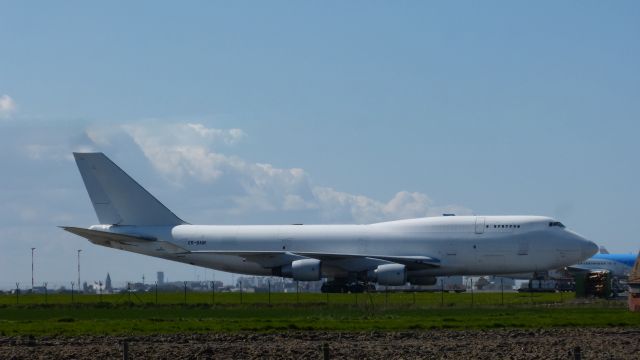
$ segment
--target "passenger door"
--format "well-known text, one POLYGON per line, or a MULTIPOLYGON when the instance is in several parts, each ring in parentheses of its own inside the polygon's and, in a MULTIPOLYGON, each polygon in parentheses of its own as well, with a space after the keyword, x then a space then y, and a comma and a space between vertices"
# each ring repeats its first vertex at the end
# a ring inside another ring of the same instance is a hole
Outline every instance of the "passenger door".
POLYGON ((476 217, 475 224, 475 233, 478 234, 483 234, 485 229, 485 217, 476 217))

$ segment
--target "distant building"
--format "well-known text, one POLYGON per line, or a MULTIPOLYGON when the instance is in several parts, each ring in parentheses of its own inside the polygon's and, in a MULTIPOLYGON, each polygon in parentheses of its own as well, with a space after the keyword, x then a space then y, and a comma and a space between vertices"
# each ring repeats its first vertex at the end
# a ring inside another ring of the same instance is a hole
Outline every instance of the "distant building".
POLYGON ((112 285, 110 275, 108 272, 106 278, 105 282, 104 289, 106 292, 112 292, 112 285))
POLYGON ((103 282, 101 281, 94 281, 93 283, 88 285, 89 291, 87 292, 100 293, 105 293, 105 287, 103 282))
POLYGON ((43 294, 48 291, 47 290, 45 286, 34 286, 32 290, 33 293, 39 294, 43 294))
POLYGON ((243 291, 250 292, 266 292, 270 290, 273 292, 295 292, 299 291, 304 292, 320 292, 323 281, 310 281, 298 282, 292 279, 278 278, 259 276, 242 276, 237 279, 234 288, 233 285, 230 291, 240 291, 241 287, 243 291))
POLYGON ((222 281, 213 281, 213 286, 214 290, 218 290, 224 287, 224 285, 222 281))
POLYGON ((164 272, 162 271, 158 271, 157 274, 157 284, 159 285, 163 285, 164 283, 164 272))

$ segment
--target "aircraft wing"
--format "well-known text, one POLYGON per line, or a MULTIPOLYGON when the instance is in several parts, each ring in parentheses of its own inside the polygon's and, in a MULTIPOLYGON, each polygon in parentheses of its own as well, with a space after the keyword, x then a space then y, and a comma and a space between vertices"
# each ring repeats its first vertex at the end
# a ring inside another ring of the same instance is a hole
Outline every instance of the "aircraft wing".
POLYGON ((292 251, 288 252, 276 251, 214 251, 204 250, 202 251, 194 251, 191 253, 206 253, 239 256, 249 261, 257 263, 266 268, 274 268, 291 263, 296 260, 311 258, 320 260, 327 264, 341 268, 347 271, 363 271, 375 269, 378 265, 396 263, 405 265, 408 270, 417 270, 433 268, 440 266, 440 260, 426 256, 397 256, 350 254, 306 252, 298 252, 292 251))
POLYGON ((362 255, 340 254, 314 253, 304 253, 298 253, 298 254, 317 259, 326 261, 335 260, 352 260, 365 258, 375 260, 381 260, 388 263, 396 263, 405 265, 410 270, 426 269, 440 267, 440 260, 426 256, 396 256, 374 255, 362 255))
POLYGON ((155 238, 128 234, 124 234, 74 227, 61 227, 65 230, 85 238, 91 242, 103 246, 115 248, 131 247, 164 252, 170 254, 213 254, 239 256, 248 261, 256 263, 265 268, 276 268, 290 263, 296 260, 307 259, 317 259, 330 266, 338 267, 347 271, 365 271, 374 269, 379 265, 395 263, 405 265, 408 270, 420 270, 440 267, 440 260, 426 256, 396 256, 331 253, 282 251, 224 251, 208 250, 190 251, 169 242, 159 240, 155 238))
POLYGON ((134 235, 122 234, 96 230, 74 227, 61 227, 62 229, 87 239, 94 244, 115 248, 122 248, 122 246, 146 248, 167 253, 188 253, 188 251, 171 243, 164 241, 159 241, 155 238, 134 235))
POLYGON ((568 266, 565 268, 568 272, 573 273, 587 272, 591 270, 590 269, 584 268, 577 266, 568 266))
POLYGON ((612 270, 611 269, 603 268, 585 268, 577 266, 569 266, 565 268, 568 272, 573 274, 589 272, 600 271, 606 271, 611 272, 612 270))
POLYGON ((275 268, 293 262, 293 261, 308 258, 290 252, 274 251, 228 251, 206 250, 198 250, 194 251, 191 251, 190 254, 208 254, 223 255, 238 256, 242 258, 246 261, 254 262, 265 268, 275 268))

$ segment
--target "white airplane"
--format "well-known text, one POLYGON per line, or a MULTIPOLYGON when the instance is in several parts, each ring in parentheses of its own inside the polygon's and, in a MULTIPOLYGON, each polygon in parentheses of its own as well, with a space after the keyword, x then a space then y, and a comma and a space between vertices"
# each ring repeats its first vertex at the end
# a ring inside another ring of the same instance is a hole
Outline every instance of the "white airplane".
POLYGON ((300 281, 314 281, 329 277, 344 292, 353 281, 370 282, 391 286, 407 284, 424 285, 434 284, 437 276, 460 275, 489 275, 539 271, 564 267, 585 260, 598 251, 597 246, 553 219, 539 216, 449 216, 420 218, 361 225, 265 225, 239 226, 217 225, 191 225, 176 216, 102 153, 73 153, 100 224, 88 228, 62 227, 67 231, 86 238, 94 244, 219 270, 250 275, 281 276, 300 281))

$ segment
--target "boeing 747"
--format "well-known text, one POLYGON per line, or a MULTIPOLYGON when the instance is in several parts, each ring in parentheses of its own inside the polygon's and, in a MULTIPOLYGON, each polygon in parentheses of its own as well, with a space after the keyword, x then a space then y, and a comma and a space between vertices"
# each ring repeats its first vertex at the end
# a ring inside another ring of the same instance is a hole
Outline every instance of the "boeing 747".
POLYGON ((98 245, 229 272, 252 275, 281 276, 300 281, 316 281, 326 277, 342 285, 354 282, 371 282, 391 286, 407 284, 422 285, 434 284, 437 276, 460 275, 488 275, 536 272, 565 267, 585 260, 597 252, 598 247, 553 218, 538 216, 448 216, 419 218, 360 225, 262 225, 242 226, 220 225, 191 225, 175 215, 102 153, 73 153, 100 224, 88 228, 62 227, 98 245))

